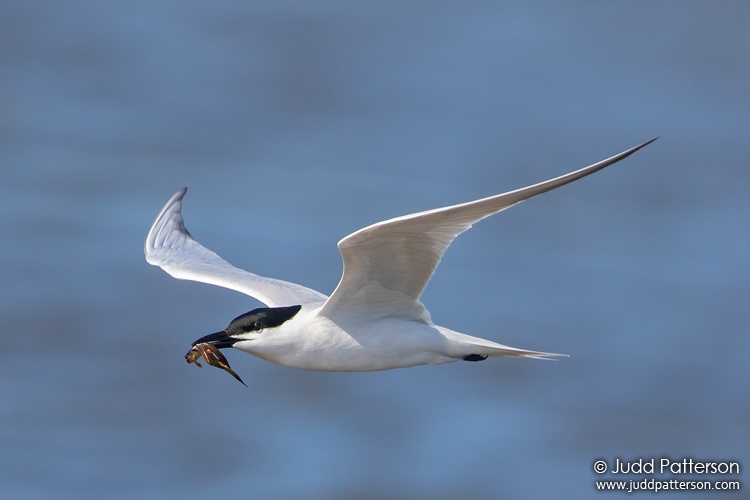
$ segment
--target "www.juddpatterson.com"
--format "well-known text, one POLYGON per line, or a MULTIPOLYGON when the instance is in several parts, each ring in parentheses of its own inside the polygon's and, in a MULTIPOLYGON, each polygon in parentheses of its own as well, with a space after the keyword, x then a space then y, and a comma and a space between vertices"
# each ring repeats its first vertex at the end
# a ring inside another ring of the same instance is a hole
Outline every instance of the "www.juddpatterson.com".
POLYGON ((698 476, 706 474, 711 475, 715 479, 717 475, 740 475, 740 463, 736 461, 705 461, 686 458, 679 460, 664 457, 659 458, 624 460, 617 458, 611 461, 597 460, 593 463, 593 469, 596 474, 631 475, 658 475, 662 474, 670 476, 662 479, 657 477, 649 477, 641 479, 619 480, 599 480, 595 481, 596 490, 608 490, 625 491, 629 493, 636 491, 646 491, 655 492, 666 490, 741 490, 741 482, 725 480, 701 481, 696 477, 682 478, 686 476, 698 476), (684 476, 678 478, 673 476, 684 476))

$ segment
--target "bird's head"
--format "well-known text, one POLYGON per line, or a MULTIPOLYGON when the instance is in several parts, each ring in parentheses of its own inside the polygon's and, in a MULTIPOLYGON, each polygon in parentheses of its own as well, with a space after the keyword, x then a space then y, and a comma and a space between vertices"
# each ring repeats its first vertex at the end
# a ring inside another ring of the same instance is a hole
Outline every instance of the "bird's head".
POLYGON ((226 329, 203 337, 193 342, 192 346, 202 343, 207 343, 219 349, 233 347, 239 343, 250 342, 257 339, 283 324, 297 314, 301 308, 301 304, 296 306, 265 308, 258 308, 237 317, 230 322, 226 329))

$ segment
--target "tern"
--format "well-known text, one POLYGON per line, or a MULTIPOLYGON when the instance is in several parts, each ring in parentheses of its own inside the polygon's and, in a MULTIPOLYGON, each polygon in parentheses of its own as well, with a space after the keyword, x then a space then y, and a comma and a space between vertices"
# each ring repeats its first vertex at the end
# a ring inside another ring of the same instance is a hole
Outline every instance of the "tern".
POLYGON ((235 348, 267 361, 307 370, 350 372, 372 371, 464 361, 479 361, 492 357, 551 359, 565 355, 516 348, 462 333, 434 324, 420 297, 446 250, 455 238, 481 220, 527 199, 570 183, 616 163, 657 139, 653 139, 609 158, 575 171, 537 184, 478 200, 398 217, 370 225, 347 236, 337 243, 343 262, 343 275, 330 297, 299 284, 261 276, 235 267, 193 239, 184 224, 181 209, 186 187, 171 197, 159 214, 149 232, 144 245, 147 262, 161 268, 175 278, 202 282, 227 288, 249 295, 268 306, 252 310, 233 319, 225 329, 196 340, 192 345, 209 345, 216 349, 235 348))

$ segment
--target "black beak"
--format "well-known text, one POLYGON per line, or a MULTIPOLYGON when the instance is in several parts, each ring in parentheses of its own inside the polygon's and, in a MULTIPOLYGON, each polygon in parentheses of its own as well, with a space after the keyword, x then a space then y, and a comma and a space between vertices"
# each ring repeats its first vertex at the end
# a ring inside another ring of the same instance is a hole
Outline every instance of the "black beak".
POLYGON ((200 343, 207 343, 219 349, 232 347, 238 340, 228 335, 226 331, 221 331, 216 333, 210 334, 200 338, 192 343, 192 347, 200 343))

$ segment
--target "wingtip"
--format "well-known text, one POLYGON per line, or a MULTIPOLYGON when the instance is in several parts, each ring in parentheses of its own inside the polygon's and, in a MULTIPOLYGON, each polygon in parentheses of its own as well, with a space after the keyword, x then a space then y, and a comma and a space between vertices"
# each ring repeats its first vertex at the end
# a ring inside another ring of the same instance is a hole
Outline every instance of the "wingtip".
POLYGON ((188 188, 187 187, 183 187, 175 193, 172 198, 175 201, 181 201, 184 197, 187 192, 188 188))
POLYGON ((172 206, 176 203, 180 203, 183 199, 187 192, 187 187, 183 187, 172 196, 165 205, 161 212, 157 218, 158 219, 162 217, 166 212, 170 210, 172 206))
POLYGON ((181 203, 187 191, 187 187, 183 187, 170 198, 161 210, 154 221, 147 235, 144 245, 144 251, 147 262, 153 265, 160 265, 151 258, 152 251, 157 247, 157 236, 162 230, 170 212, 174 212, 179 215, 181 211, 181 203))
POLYGON ((639 145, 635 146, 626 152, 629 154, 631 154, 649 145, 661 137, 657 136, 639 145))
POLYGON ((598 164, 594 164, 599 167, 594 170, 595 171, 613 164, 618 162, 626 158, 657 140, 660 136, 657 136, 643 143, 626 150, 612 157, 597 163, 598 164))

